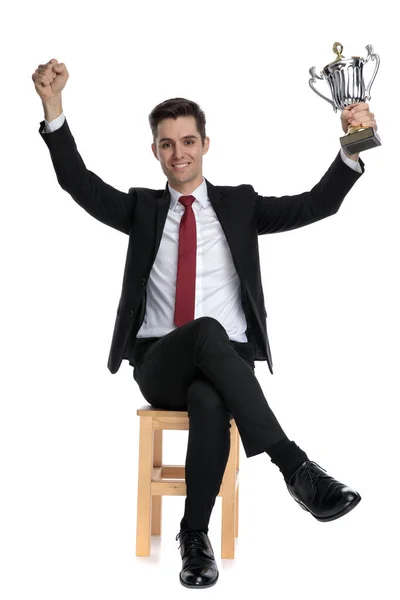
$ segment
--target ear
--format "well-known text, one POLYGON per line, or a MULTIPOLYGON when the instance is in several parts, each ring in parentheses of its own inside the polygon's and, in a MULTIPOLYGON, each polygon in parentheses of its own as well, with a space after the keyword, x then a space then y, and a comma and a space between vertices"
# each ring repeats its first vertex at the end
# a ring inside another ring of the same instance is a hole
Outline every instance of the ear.
POLYGON ((153 153, 157 160, 159 160, 158 155, 157 157, 156 147, 154 143, 152 143, 151 146, 153 153))
POLYGON ((207 135, 204 140, 203 151, 203 155, 207 153, 209 148, 210 143, 210 139, 207 135))

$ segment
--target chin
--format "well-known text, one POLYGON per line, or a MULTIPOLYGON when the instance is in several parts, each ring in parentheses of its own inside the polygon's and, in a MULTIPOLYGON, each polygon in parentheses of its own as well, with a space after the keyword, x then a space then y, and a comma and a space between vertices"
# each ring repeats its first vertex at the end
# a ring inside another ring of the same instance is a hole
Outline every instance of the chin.
POLYGON ((180 176, 175 174, 175 173, 173 174, 172 175, 173 179, 178 182, 189 181, 190 181, 196 178, 196 174, 183 174, 180 176))

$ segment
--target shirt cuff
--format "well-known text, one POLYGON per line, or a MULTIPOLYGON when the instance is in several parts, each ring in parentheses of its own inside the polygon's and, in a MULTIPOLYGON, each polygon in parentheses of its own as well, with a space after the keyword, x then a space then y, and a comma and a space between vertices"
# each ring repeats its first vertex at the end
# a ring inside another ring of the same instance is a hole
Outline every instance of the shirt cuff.
POLYGON ((54 131, 60 128, 63 124, 65 120, 65 116, 63 112, 58 117, 51 121, 50 122, 45 119, 44 118, 45 124, 45 133, 49 133, 54 131))
POLYGON ((354 170, 360 173, 362 173, 362 169, 360 164, 359 163, 359 162, 349 158, 348 156, 344 151, 342 147, 340 150, 341 157, 342 159, 345 163, 347 165, 354 170))

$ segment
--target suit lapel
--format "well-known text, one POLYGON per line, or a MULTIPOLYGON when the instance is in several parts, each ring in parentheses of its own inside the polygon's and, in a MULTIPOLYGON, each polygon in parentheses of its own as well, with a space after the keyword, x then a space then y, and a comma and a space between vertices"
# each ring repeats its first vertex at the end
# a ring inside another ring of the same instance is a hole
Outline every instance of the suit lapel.
POLYGON ((171 197, 168 189, 168 185, 167 183, 164 190, 161 196, 157 200, 156 228, 155 245, 153 259, 154 260, 158 250, 160 243, 162 234, 170 205, 170 201, 171 197))

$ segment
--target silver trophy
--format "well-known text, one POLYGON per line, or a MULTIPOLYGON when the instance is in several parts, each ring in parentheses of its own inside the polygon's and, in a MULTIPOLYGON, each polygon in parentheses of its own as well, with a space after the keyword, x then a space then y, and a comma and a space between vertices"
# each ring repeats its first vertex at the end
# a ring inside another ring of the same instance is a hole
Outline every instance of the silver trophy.
MULTIPOLYGON (((310 68, 309 72, 312 77, 309 81, 310 87, 320 96, 332 105, 335 112, 339 109, 343 111, 347 107, 370 99, 370 90, 378 70, 380 61, 379 55, 373 53, 372 45, 367 45, 368 55, 366 59, 356 56, 346 58, 342 57, 343 45, 336 41, 332 51, 338 56, 333 62, 326 65, 321 73, 317 75, 315 66, 310 68), (376 60, 375 70, 367 87, 365 87, 363 76, 363 66, 370 60, 376 60), (313 85, 317 79, 326 80, 329 84, 333 101, 321 94, 313 85)), ((373 127, 365 128, 360 125, 353 126, 349 125, 347 134, 339 139, 343 148, 349 155, 374 147, 381 145, 381 140, 373 127)))

